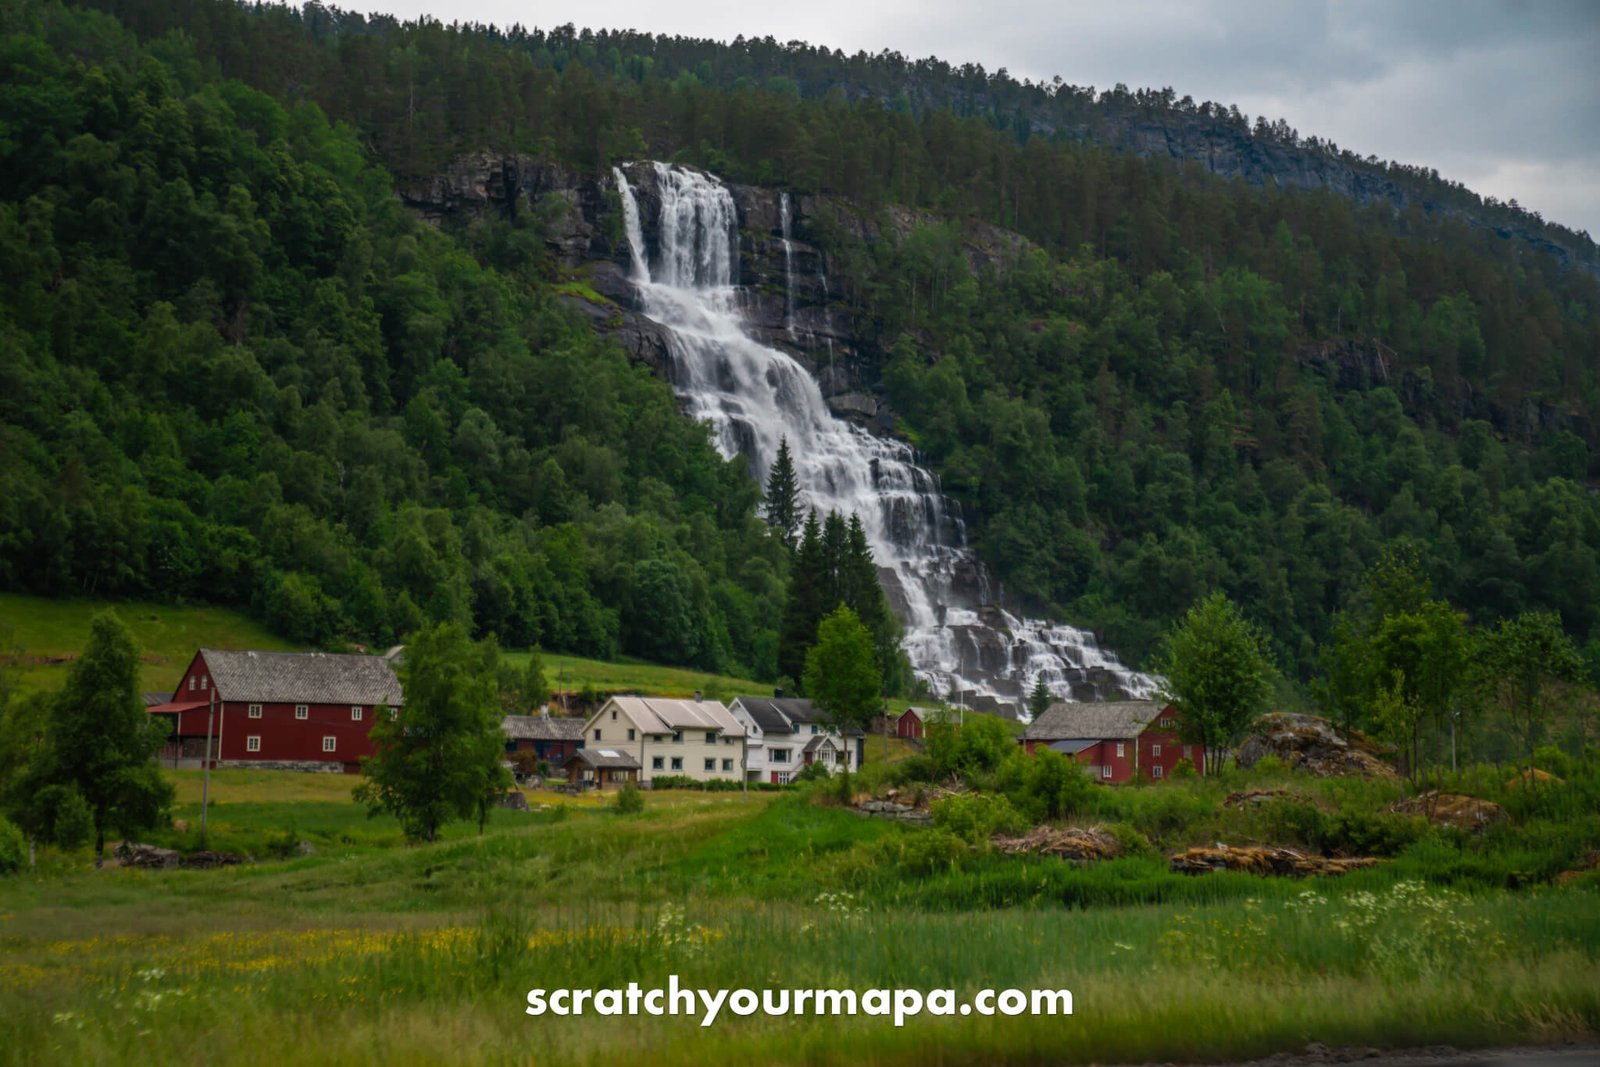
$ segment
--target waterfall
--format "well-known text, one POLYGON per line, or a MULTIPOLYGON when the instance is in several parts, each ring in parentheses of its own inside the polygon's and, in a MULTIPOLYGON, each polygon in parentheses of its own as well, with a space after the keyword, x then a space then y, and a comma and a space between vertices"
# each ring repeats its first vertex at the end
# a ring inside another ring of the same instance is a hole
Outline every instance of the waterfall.
POLYGON ((791 222, 790 199, 787 191, 780 194, 781 237, 785 263, 785 326, 787 334, 791 340, 795 339, 794 312, 795 299, 794 294, 793 251, 791 236, 791 222))
MULTIPOLYGON (((647 247, 637 192, 621 168, 612 169, 623 204, 632 271, 643 314, 667 329, 672 384, 692 417, 710 422, 723 455, 744 454, 763 483, 783 437, 789 442, 804 507, 859 515, 877 561, 886 593, 905 627, 904 647, 917 673, 937 695, 1017 707, 1040 674, 1059 697, 1145 696, 1153 691, 1153 680, 1125 668, 1087 633, 1058 623, 1019 618, 993 604, 982 567, 968 549, 958 510, 942 495, 935 477, 917 464, 909 446, 833 416, 812 376, 792 356, 750 338, 738 305, 738 212, 730 191, 713 175, 662 163, 648 165, 659 204, 656 247, 647 247)), ((786 267, 791 256, 786 196, 782 200, 786 267)))

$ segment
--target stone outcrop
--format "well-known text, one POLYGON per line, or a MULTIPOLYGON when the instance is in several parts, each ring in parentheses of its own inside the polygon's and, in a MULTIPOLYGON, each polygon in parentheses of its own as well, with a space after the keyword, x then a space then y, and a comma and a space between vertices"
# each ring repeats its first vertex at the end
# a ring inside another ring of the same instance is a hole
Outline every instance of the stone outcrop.
POLYGON ((144 869, 207 869, 223 866, 230 866, 248 862, 248 858, 237 854, 203 850, 184 855, 175 850, 137 842, 122 842, 112 852, 121 867, 144 869))
POLYGON ((1112 834, 1100 828, 1061 828, 1042 826, 1020 836, 997 836, 990 841, 996 850, 1010 855, 1052 855, 1077 864, 1116 858, 1124 853, 1122 842, 1112 834))
POLYGON ((1457 828, 1476 832, 1507 820, 1507 814, 1501 806, 1495 803, 1463 795, 1429 791, 1413 797, 1406 798, 1393 805, 1391 809, 1394 813, 1424 817, 1434 825, 1457 828))
POLYGON ((888 800, 866 800, 851 808, 856 814, 868 817, 884 818, 909 823, 924 825, 931 825, 931 816, 928 811, 910 805, 888 800))
POLYGON ((1320 777, 1348 776, 1393 779, 1398 775, 1380 756, 1384 749, 1359 732, 1340 733, 1328 720, 1315 716, 1293 713, 1276 712, 1262 716, 1239 746, 1237 760, 1240 767, 1249 768, 1266 756, 1273 756, 1289 766, 1305 770, 1320 777))

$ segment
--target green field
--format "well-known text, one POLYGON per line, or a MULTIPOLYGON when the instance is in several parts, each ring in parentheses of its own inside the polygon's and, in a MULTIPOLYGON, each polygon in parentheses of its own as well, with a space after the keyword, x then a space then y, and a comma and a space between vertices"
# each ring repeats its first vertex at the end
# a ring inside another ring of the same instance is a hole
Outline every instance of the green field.
MULTIPOLYGON (((212 845, 253 851, 261 862, 210 871, 93 870, 87 854, 42 853, 40 871, 0 880, 0 1013, 8 1022, 0 1063, 608 1063, 645 1054, 657 1062, 944 1064, 1230 1061, 1321 1043, 1336 1046, 1487 1045, 1593 1039, 1600 1030, 1600 895, 1593 882, 1495 890, 1462 846, 1454 868, 1432 852, 1337 880, 1294 882, 1237 875, 1171 876, 1157 855, 1080 868, 1058 860, 971 856, 957 867, 922 867, 929 831, 860 818, 833 804, 828 788, 775 795, 650 793, 642 816, 619 816, 603 801, 530 793, 535 812, 497 812, 484 836, 458 823, 436 844, 406 848, 392 819, 370 819, 349 800, 350 778, 228 770, 213 775, 212 845), (954 988, 963 1000, 980 988, 1072 989, 1072 1018, 914 1018, 898 1029, 886 1018, 722 1018, 710 1029, 686 1018, 531 1018, 522 1013, 527 989, 665 984, 670 974, 700 987, 954 988), (303 840, 316 854, 279 860, 269 850, 303 840)), ((1156 841, 1214 833, 1224 792, 1244 784, 1291 781, 1325 801, 1344 794, 1380 800, 1399 788, 1308 783, 1281 776, 1145 788, 1104 795, 1156 841)), ((153 836, 168 845, 197 844, 199 774, 177 772, 178 818, 189 825, 153 836)))

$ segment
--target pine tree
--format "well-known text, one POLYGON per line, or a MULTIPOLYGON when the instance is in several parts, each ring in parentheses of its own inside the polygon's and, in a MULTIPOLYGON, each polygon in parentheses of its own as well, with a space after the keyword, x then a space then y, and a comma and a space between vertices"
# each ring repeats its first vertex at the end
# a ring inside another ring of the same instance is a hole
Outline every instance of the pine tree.
POLYGON ((1048 687, 1043 672, 1038 675, 1028 698, 1028 706, 1031 718, 1036 720, 1047 711, 1055 699, 1048 687))
POLYGON ((812 510, 807 516, 789 580, 785 608, 779 634, 778 665, 780 675, 799 683, 804 673, 806 651, 814 641, 818 624, 832 605, 827 602, 828 587, 831 583, 823 547, 821 525, 812 510))
POLYGON ((781 439, 777 457, 770 471, 766 486, 766 521, 775 529, 786 546, 793 549, 801 526, 801 520, 797 480, 786 436, 781 439))

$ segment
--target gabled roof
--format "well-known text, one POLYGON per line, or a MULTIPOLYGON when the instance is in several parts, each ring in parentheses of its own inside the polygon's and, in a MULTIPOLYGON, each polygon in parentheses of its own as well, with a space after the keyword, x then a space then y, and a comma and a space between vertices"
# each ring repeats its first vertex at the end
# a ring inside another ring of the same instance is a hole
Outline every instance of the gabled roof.
POLYGON ((1124 701, 1117 702, 1075 703, 1057 702, 1029 724, 1024 733, 1024 739, 1046 741, 1080 739, 1134 738, 1138 736, 1148 724, 1163 712, 1168 705, 1155 701, 1124 701))
POLYGON ((220 699, 231 701, 290 703, 322 703, 398 707, 401 703, 401 687, 390 658, 367 655, 269 652, 214 649, 200 649, 220 699))
POLYGON ((1065 755, 1074 755, 1100 743, 1098 739, 1063 739, 1050 742, 1047 747, 1065 755))
MULTIPOLYGON (((832 723, 809 699, 750 696, 735 697, 734 703, 744 708, 755 722, 766 733, 796 733, 800 725, 814 724, 830 730, 834 729, 832 723)), ((863 730, 854 727, 843 732, 848 736, 863 736, 863 730)))
POLYGON ((568 757, 563 766, 571 765, 575 761, 597 769, 640 769, 640 765, 633 756, 621 750, 608 748, 582 748, 568 757))
POLYGON ((141 694, 142 702, 148 707, 166 704, 171 702, 175 694, 168 692, 146 692, 141 694))
POLYGON ((740 737, 745 735, 744 727, 721 702, 621 696, 611 698, 588 722, 593 722, 613 704, 627 715, 644 734, 669 734, 677 731, 716 730, 727 736, 740 737))
POLYGON ((503 718, 501 728, 508 738, 518 740, 576 741, 583 739, 584 721, 573 717, 559 717, 508 715, 503 718))

